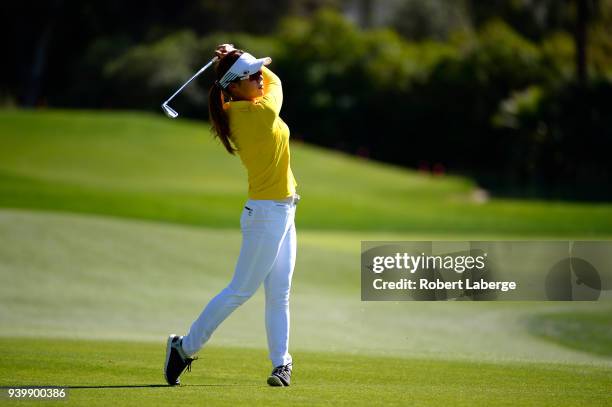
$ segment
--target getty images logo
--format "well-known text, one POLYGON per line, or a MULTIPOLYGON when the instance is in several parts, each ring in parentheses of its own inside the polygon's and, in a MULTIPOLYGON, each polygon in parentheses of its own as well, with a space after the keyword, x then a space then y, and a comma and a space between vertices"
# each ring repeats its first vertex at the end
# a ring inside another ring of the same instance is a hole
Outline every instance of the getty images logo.
POLYGON ((367 301, 431 300, 514 300, 593 301, 612 297, 612 241, 478 241, 458 242, 454 241, 420 242, 411 241, 407 242, 362 242, 361 269, 361 299, 367 301))

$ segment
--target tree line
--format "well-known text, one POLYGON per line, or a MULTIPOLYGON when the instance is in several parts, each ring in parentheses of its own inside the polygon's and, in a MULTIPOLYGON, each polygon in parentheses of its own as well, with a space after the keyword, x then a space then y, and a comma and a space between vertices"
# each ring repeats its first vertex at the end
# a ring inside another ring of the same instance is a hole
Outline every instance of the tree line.
MULTIPOLYGON (((355 2, 358 17, 348 18, 340 2, 322 2, 335 7, 309 10, 306 2, 183 2, 176 4, 148 1, 125 4, 117 2, 74 2, 56 0, 42 3, 25 1, 3 17, 13 18, 7 26, 17 41, 10 43, 0 93, 5 104, 91 108, 122 108, 158 111, 160 102, 209 59, 216 44, 230 41, 256 55, 271 55, 287 92, 283 114, 295 138, 377 160, 439 173, 448 172, 468 174, 498 193, 572 199, 610 199, 611 163, 605 156, 612 146, 610 101, 612 94, 612 9, 606 1, 543 2, 544 12, 528 5, 513 9, 511 1, 473 2, 452 2, 455 11, 443 0, 400 2, 388 25, 376 25, 375 8, 370 2, 355 2), (436 2, 440 7, 422 11, 436 2)), ((183 115, 206 120, 206 91, 212 80, 208 72, 175 103, 183 115)))

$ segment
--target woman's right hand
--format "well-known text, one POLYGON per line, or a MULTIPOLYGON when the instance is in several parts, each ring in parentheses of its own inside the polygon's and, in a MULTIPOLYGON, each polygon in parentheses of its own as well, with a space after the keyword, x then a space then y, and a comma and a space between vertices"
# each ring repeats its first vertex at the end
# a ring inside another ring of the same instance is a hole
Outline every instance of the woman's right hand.
POLYGON ((230 52, 234 50, 235 50, 233 44, 220 44, 222 45, 218 45, 215 51, 215 54, 220 60, 230 52))

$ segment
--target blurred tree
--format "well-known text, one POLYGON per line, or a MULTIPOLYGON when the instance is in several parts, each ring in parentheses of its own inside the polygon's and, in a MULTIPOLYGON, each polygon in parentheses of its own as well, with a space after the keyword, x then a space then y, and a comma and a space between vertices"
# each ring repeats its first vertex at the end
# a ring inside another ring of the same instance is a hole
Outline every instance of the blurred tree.
POLYGON ((598 22, 611 6, 608 0, 573 0, 569 1, 547 0, 493 0, 485 2, 474 0, 468 0, 470 13, 475 25, 479 26, 492 18, 502 18, 523 34, 535 40, 540 40, 556 31, 565 31, 573 33, 575 44, 575 71, 578 82, 584 85, 588 75, 588 60, 587 56, 589 24, 598 22))
POLYGON ((179 30, 190 30, 199 35, 207 34, 216 30, 256 33, 269 33, 275 30, 279 19, 290 13, 300 13, 306 15, 322 5, 338 5, 340 0, 285 0, 246 2, 237 0, 211 1, 171 2, 163 0, 139 0, 131 2, 116 0, 84 0, 78 1, 52 0, 45 2, 34 0, 23 0, 18 2, 0 2, 0 22, 11 40, 5 42, 5 63, 1 66, 0 94, 16 95, 21 104, 34 105, 43 102, 58 106, 80 105, 93 107, 105 103, 85 94, 98 86, 102 79, 102 67, 108 59, 116 58, 132 45, 154 41, 179 30))
POLYGON ((47 62, 47 57, 49 45, 55 31, 57 23, 58 15, 61 11, 64 2, 61 0, 55 0, 48 3, 49 11, 48 16, 38 37, 35 42, 34 49, 33 62, 26 78, 26 89, 24 95, 24 106, 31 107, 35 105, 39 95, 42 76, 47 62))
POLYGON ((609 101, 612 97, 612 83, 592 80, 583 85, 570 82, 548 87, 532 86, 521 92, 516 92, 501 104, 498 112, 494 117, 494 124, 502 130, 495 132, 504 145, 509 157, 506 164, 511 165, 504 175, 508 184, 522 186, 523 191, 528 190, 530 194, 550 198, 576 198, 593 200, 610 199, 611 190, 603 186, 612 184, 612 163, 607 156, 612 147, 612 116, 606 113, 609 109, 609 101))
POLYGON ((579 83, 584 86, 586 82, 588 73, 587 70, 587 27, 590 17, 589 3, 593 4, 596 0, 574 0, 576 9, 575 26, 576 56, 576 75, 579 83))
POLYGON ((469 30, 469 25, 467 5, 466 1, 448 0, 430 0, 426 1, 416 0, 404 0, 398 7, 390 23, 400 34, 409 39, 416 40, 428 39, 443 40, 448 39, 451 33, 458 31, 469 30))
POLYGON ((222 31, 229 32, 234 31, 247 32, 255 34, 265 34, 273 31, 279 19, 286 15, 297 0, 253 1, 226 0, 222 1, 212 0, 200 0, 189 3, 188 12, 185 17, 184 26, 191 27, 197 34, 204 34, 216 31, 222 31))
POLYGON ((25 0, 17 2, 1 2, 0 14, 4 20, 3 26, 14 40, 7 42, 6 60, 10 61, 10 67, 0 80, 0 87, 19 95, 19 99, 29 105, 45 100, 52 105, 68 105, 78 103, 79 95, 86 91, 92 79, 98 79, 101 72, 100 66, 95 73, 81 71, 84 55, 91 55, 88 50, 94 45, 105 41, 115 47, 117 52, 121 52, 126 45, 143 41, 163 24, 170 31, 180 25, 180 15, 184 9, 181 5, 159 0, 153 1, 124 2, 113 0, 102 2, 93 0, 71 1, 54 0, 47 2, 25 0))
POLYGON ((587 74, 586 57, 586 40, 587 42, 586 30, 588 16, 586 0, 575 0, 577 12, 576 15, 576 26, 575 30, 576 46, 576 72, 578 81, 582 84, 585 83, 587 74))
POLYGON ((588 32, 589 39, 587 49, 590 73, 592 73, 599 77, 604 77, 612 81, 612 0, 599 0, 599 8, 597 17, 593 19, 588 32))
POLYGON ((360 12, 362 16, 361 26, 367 29, 372 27, 373 23, 373 16, 374 0, 360 0, 359 2, 360 12))
MULTIPOLYGON (((348 0, 290 0, 290 4, 289 13, 286 13, 285 16, 301 16, 303 17, 312 15, 322 8, 335 9, 333 10, 340 11, 348 0)), ((361 1, 363 0, 356 0, 361 1)))
POLYGON ((533 40, 539 40, 552 31, 561 30, 571 30, 573 21, 572 16, 572 1, 546 0, 489 0, 484 2, 476 0, 467 0, 468 11, 473 24, 478 27, 493 18, 502 19, 523 35, 533 40))

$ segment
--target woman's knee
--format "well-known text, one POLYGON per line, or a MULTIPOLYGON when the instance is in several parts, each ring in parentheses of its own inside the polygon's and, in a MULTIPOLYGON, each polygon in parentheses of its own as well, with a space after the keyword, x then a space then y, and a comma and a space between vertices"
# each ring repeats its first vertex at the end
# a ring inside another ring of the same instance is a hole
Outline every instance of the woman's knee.
POLYGON ((289 303, 289 291, 284 292, 274 293, 266 292, 266 305, 274 307, 286 307, 289 303))
POLYGON ((224 290, 224 293, 228 300, 232 305, 240 306, 241 305, 254 295, 255 291, 245 290, 237 290, 227 286, 224 290))

